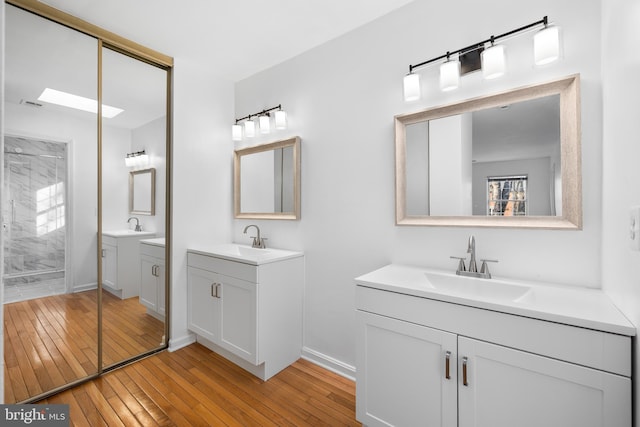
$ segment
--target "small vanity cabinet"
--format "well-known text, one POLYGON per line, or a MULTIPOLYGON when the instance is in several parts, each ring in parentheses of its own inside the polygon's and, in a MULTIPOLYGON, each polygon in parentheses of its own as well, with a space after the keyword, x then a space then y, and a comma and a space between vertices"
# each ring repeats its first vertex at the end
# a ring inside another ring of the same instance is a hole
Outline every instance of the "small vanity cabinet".
POLYGON ((537 427, 542 426, 631 427, 631 337, 636 331, 611 304, 600 300, 607 297, 598 290, 585 290, 586 298, 573 300, 577 304, 595 304, 607 320, 615 319, 613 323, 582 322, 579 318, 562 323, 551 313, 539 315, 508 303, 502 313, 498 304, 465 301, 424 290, 424 273, 413 267, 391 265, 356 279, 357 336, 356 383, 357 420, 368 426, 446 426, 537 427), (611 316, 606 317, 607 304, 611 305, 611 316))
POLYGON ((205 250, 191 249, 187 251, 188 271, 188 328, 197 335, 198 341, 262 379, 266 380, 298 359, 302 348, 302 312, 304 281, 304 258, 302 253, 272 249, 256 249, 239 245, 220 245, 205 250))
POLYGON ((147 313, 159 319, 164 321, 166 313, 165 266, 165 238, 157 238, 155 239, 146 239, 140 241, 140 268, 141 272, 140 281, 139 303, 147 308, 147 313))
POLYGON ((135 232, 131 230, 117 230, 115 231, 106 231, 102 233, 102 245, 101 249, 102 265, 102 280, 104 289, 122 299, 138 296, 140 285, 140 255, 139 246, 140 240, 155 237, 155 232, 135 232))

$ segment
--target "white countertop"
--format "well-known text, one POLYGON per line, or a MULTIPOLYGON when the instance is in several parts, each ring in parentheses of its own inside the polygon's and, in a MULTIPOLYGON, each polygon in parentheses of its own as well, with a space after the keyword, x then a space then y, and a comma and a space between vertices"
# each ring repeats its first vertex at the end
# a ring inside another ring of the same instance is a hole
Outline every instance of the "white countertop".
POLYGON ((120 230, 114 230, 104 231, 101 233, 105 236, 120 238, 121 237, 138 237, 151 236, 155 236, 156 232, 146 231, 136 231, 129 229, 124 229, 120 230))
POLYGON ((256 265, 266 264, 292 258, 300 257, 304 255, 302 252, 271 248, 261 249, 252 247, 248 245, 244 245, 232 243, 226 244, 219 244, 194 248, 188 248, 188 252, 230 260, 247 264, 256 265))
POLYGON ((163 237, 159 238, 155 238, 139 240, 141 244, 146 244, 155 246, 164 247, 165 245, 165 239, 166 238, 163 237))
POLYGON ((636 329, 602 290, 579 287, 515 280, 503 280, 499 278, 481 279, 488 287, 492 283, 499 285, 503 283, 531 288, 524 296, 513 300, 469 295, 459 292, 447 292, 444 288, 435 290, 428 280, 427 273, 457 277, 454 272, 410 266, 391 264, 355 279, 357 285, 469 306, 576 326, 629 336, 636 336, 636 329))

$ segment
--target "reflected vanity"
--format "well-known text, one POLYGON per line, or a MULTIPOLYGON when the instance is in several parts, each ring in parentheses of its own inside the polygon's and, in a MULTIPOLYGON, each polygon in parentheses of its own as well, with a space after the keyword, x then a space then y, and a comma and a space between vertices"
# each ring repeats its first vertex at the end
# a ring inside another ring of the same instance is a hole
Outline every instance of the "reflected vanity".
POLYGON ((580 125, 579 76, 575 75, 558 80, 395 117, 396 171, 396 224, 403 225, 515 227, 562 229, 581 229, 580 125))
POLYGON ((234 210, 235 218, 258 219, 291 219, 296 220, 300 218, 300 137, 294 137, 289 139, 242 149, 234 150, 234 210))

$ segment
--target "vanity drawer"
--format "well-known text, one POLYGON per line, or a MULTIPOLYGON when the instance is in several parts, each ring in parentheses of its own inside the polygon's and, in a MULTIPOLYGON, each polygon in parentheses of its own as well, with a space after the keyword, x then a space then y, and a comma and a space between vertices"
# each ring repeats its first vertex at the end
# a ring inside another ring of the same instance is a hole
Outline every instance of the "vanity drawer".
POLYGON ((164 259, 165 255, 165 247, 150 244, 140 243, 140 253, 142 254, 161 259, 164 259))
POLYGON ((209 256, 189 252, 187 253, 188 259, 188 266, 194 267, 247 281, 254 283, 258 283, 257 270, 256 266, 209 256))
POLYGON ((497 344, 625 376, 631 376, 631 338, 627 336, 510 314, 381 290, 358 285, 356 289, 356 306, 358 310, 369 312, 497 344))

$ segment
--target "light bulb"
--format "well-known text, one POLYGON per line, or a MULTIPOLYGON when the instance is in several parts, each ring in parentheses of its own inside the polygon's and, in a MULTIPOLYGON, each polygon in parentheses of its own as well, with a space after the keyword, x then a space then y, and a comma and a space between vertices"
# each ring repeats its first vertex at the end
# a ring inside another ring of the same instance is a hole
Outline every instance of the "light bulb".
POLYGON ((482 65, 482 71, 484 79, 493 79, 504 75, 505 71, 505 50, 504 45, 492 45, 492 46, 484 50, 481 55, 482 65))
POLYGON ((259 121, 260 131, 263 134, 268 134, 270 131, 270 120, 269 116, 265 115, 259 117, 259 121))
POLYGON ((420 82, 419 75, 411 72, 405 76, 403 82, 403 86, 404 98, 406 102, 409 102, 419 100, 421 95, 420 86, 420 82))
POLYGON ((534 34, 534 60, 536 65, 544 65, 555 61, 559 59, 560 53, 559 30, 558 26, 548 26, 534 34))
POLYGON ((275 112, 275 125, 276 129, 286 129, 287 127, 287 117, 286 112, 282 110, 279 110, 275 112))
POLYGON ((449 91, 458 88, 460 80, 460 62, 457 60, 449 60, 440 66, 440 86, 441 90, 445 91, 449 91))
POLYGON ((251 138, 255 137, 255 122, 251 120, 247 120, 244 124, 245 128, 245 135, 247 138, 251 138))
POLYGON ((233 125, 232 126, 232 140, 235 141, 241 141, 242 139, 242 126, 238 125, 239 124, 235 124, 233 125))
POLYGON ((125 158, 125 163, 126 167, 133 167, 134 165, 134 157, 127 155, 125 158))

